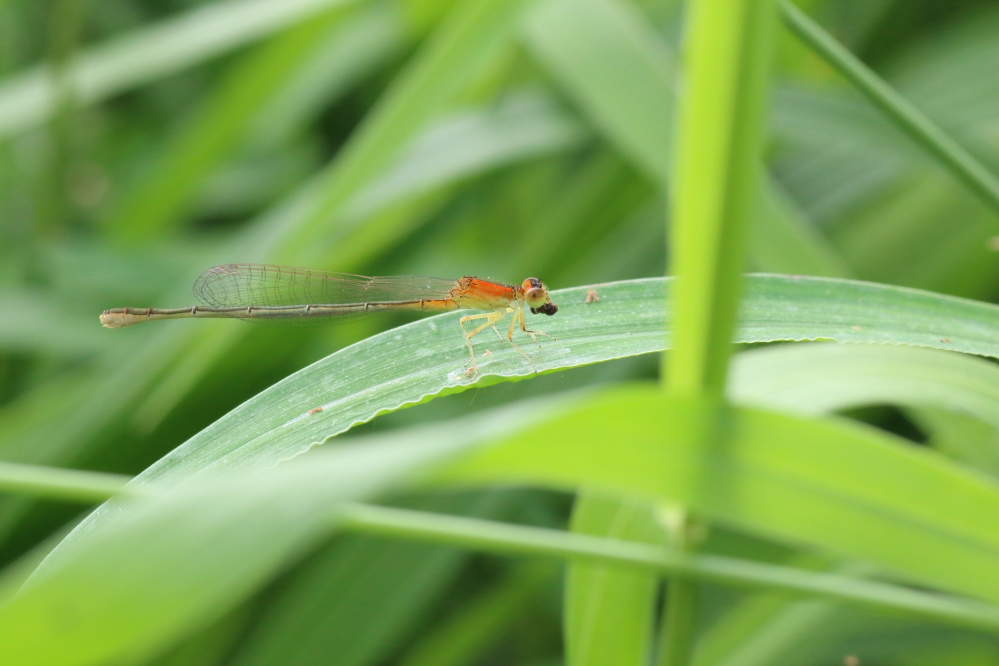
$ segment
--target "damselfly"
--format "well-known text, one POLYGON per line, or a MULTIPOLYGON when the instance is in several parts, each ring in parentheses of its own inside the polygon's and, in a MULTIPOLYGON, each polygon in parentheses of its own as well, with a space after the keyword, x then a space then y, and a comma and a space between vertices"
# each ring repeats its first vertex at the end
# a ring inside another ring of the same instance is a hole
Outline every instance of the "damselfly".
POLYGON ((524 308, 535 314, 554 315, 558 310, 543 283, 535 278, 528 278, 517 287, 468 276, 454 280, 414 276, 371 277, 298 268, 259 264, 227 264, 208 269, 194 283, 193 292, 202 305, 178 308, 119 308, 105 311, 99 318, 105 327, 116 328, 153 320, 188 318, 228 318, 252 321, 297 321, 312 319, 335 323, 389 310, 447 311, 461 308, 488 311, 458 319, 471 357, 470 375, 476 370, 472 336, 491 327, 502 341, 497 324, 512 314, 505 340, 534 366, 529 357, 512 341, 517 326, 537 344, 537 335, 550 336, 526 327, 524 308), (464 325, 475 322, 470 330, 464 325))

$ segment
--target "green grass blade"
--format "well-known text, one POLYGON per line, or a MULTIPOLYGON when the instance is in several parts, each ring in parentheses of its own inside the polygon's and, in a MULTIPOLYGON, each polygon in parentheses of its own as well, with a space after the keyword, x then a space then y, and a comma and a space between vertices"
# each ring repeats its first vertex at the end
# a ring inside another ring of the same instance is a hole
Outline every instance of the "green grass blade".
MULTIPOLYGON (((672 157, 671 137, 677 84, 672 53, 659 36, 655 27, 627 3, 604 0, 549 0, 529 14, 525 38, 528 46, 560 88, 576 103, 607 141, 644 173, 664 193, 669 185, 672 157)), ((641 621, 624 630, 621 624, 634 619, 634 609, 610 601, 607 595, 638 585, 633 576, 604 572, 583 578, 569 577, 569 582, 583 587, 566 587, 566 648, 572 666, 599 661, 640 659, 644 648, 638 646, 646 628, 641 621), (587 612, 599 615, 587 633, 574 630, 575 617, 587 612), (579 613, 574 613, 571 604, 580 604, 579 613), (590 645, 602 646, 596 652, 589 650, 590 645), (574 648, 574 639, 584 643, 574 648)), ((755 264, 769 270, 830 275, 848 275, 847 271, 836 265, 835 255, 817 234, 808 232, 808 226, 773 194, 765 181, 760 188, 752 233, 755 264)), ((646 577, 644 587, 649 591, 656 585, 655 578, 646 577)), ((642 600, 636 601, 641 611, 652 608, 642 600)))
MULTIPOLYGON (((858 403, 851 395, 851 389, 862 389, 867 400, 902 404, 939 399, 956 407, 969 406, 981 417, 994 419, 999 410, 982 401, 981 393, 995 397, 995 366, 968 357, 912 348, 881 346, 802 345, 768 348, 739 355, 734 359, 732 383, 734 400, 742 395, 758 403, 771 399, 786 409, 807 409, 818 399, 824 409, 837 409, 858 403), (831 387, 837 390, 826 400, 821 389, 831 387)), ((583 604, 577 609, 570 596, 567 611, 581 613, 588 609, 590 618, 603 626, 597 619, 607 612, 611 617, 632 606, 612 604, 627 582, 631 588, 639 581, 647 580, 646 589, 655 589, 656 575, 625 571, 594 564, 573 564, 570 576, 577 576, 579 569, 602 572, 601 585, 588 587, 596 594, 602 590, 613 594, 601 596, 601 605, 583 604)), ((68 475, 74 478, 80 473, 40 469, 48 477, 55 474, 56 491, 46 490, 44 496, 67 499, 76 486, 61 476, 68 475)), ((89 479, 84 477, 82 501, 93 501, 103 496, 93 494, 89 479)), ((628 629, 617 632, 618 641, 627 643, 628 629)), ((24 492, 19 488, 0 483, 6 490, 24 492)), ((627 653, 616 652, 622 659, 627 653)))
POLYGON ((780 0, 781 13, 788 28, 850 82, 897 126, 991 208, 999 211, 999 179, 925 115, 905 99, 804 13, 788 0, 780 0))
MULTIPOLYGON (((185 69, 283 29, 309 16, 352 0, 228 0, 201 7, 153 26, 134 31, 109 43, 82 52, 67 71, 65 80, 71 86, 74 103, 80 105, 96 103, 115 94, 185 69)), ((58 92, 46 68, 38 68, 0 82, 0 139, 41 124, 51 115, 58 92)))
MULTIPOLYGON (((460 333, 451 314, 422 321, 381 334, 340 352, 292 376, 230 413, 148 470, 139 478, 144 482, 178 482, 209 470, 275 464, 380 413, 475 385, 464 376, 465 359, 460 333), (323 412, 308 413, 319 406, 323 412)), ((957 346, 999 357, 999 341, 995 337, 999 307, 899 288, 835 280, 750 276, 740 340, 814 339, 824 338, 855 342, 885 342, 943 347, 957 346), (933 331, 939 317, 947 321, 953 338, 943 344, 933 331)), ((602 300, 589 306, 585 302, 586 288, 562 291, 555 297, 562 307, 550 330, 561 339, 534 353, 541 371, 661 350, 664 337, 664 280, 655 279, 595 286, 602 300)), ((495 347, 479 385, 532 374, 523 359, 511 350, 495 347)), ((90 518, 84 524, 85 530, 96 519, 90 518)), ((845 518, 838 530, 850 524, 845 518)))
POLYGON ((716 3, 709 0, 692 0, 688 6, 684 92, 677 120, 677 179, 671 191, 670 271, 681 278, 671 297, 676 319, 666 381, 671 392, 682 395, 719 394, 724 390, 733 329, 736 321, 744 260, 744 245, 755 190, 759 187, 756 165, 759 159, 775 8, 771 2, 716 3))
POLYGON ((696 581, 673 575, 667 582, 664 603, 664 610, 659 632, 659 639, 656 652, 656 663, 662 666, 684 666, 689 663, 695 644, 695 639, 698 629, 701 591, 696 581))
POLYGON ((741 404, 752 404, 796 413, 816 415, 870 404, 890 404, 907 407, 937 407, 973 416, 999 430, 999 365, 972 357, 913 347, 858 345, 811 344, 766 348, 747 352, 736 356, 729 393, 730 399, 741 404))
MULTIPOLYGON (((367 664, 380 657, 424 618, 467 557, 466 553, 425 543, 397 542, 391 543, 361 535, 342 537, 325 545, 294 570, 270 597, 270 604, 256 609, 253 634, 225 647, 229 662, 241 666, 278 661, 311 663, 333 653, 338 655, 338 665, 367 664), (309 608, 310 623, 301 622, 301 608, 309 608)), ((426 500, 406 504, 410 509, 496 519, 497 498, 487 493, 483 496, 454 495, 432 496, 426 500)), ((187 664, 193 656, 204 657, 200 637, 194 641, 186 640, 182 649, 165 664, 187 664)))

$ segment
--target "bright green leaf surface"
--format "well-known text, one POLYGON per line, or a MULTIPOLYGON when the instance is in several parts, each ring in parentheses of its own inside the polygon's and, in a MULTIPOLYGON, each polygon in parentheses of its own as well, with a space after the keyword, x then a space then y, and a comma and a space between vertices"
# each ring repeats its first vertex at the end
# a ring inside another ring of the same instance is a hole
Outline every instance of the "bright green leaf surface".
POLYGON ((999 563, 999 485, 958 467, 933 452, 911 448, 896 438, 844 422, 820 422, 739 408, 718 412, 699 402, 673 400, 664 404, 662 394, 652 389, 632 389, 607 394, 603 399, 581 402, 578 411, 553 418, 546 425, 546 438, 498 438, 498 443, 449 468, 441 478, 453 483, 516 481, 575 488, 581 485, 680 503, 698 513, 755 532, 823 548, 832 553, 869 561, 924 583, 993 600, 999 599, 999 580, 993 575, 999 563), (713 431, 715 444, 702 447, 697 433, 704 428, 713 431))
MULTIPOLYGON (((928 349, 883 345, 808 344, 766 347, 741 353, 734 358, 728 396, 735 402, 815 415, 867 404, 890 404, 909 407, 934 405, 948 409, 916 409, 917 422, 935 435, 930 444, 968 463, 995 472, 998 448, 994 425, 999 417, 999 366, 986 360, 928 349), (960 414, 974 415, 973 420, 960 414)), ((731 656, 731 660, 744 658, 751 653, 758 656, 752 663, 763 663, 780 653, 780 647, 807 628, 835 613, 838 606, 825 602, 796 602, 788 606, 777 599, 751 599, 738 608, 752 616, 742 619, 742 631, 747 635, 759 634, 731 656)), ((733 648, 728 644, 721 655, 733 648)), ((721 660, 725 664, 740 662, 721 660)))
MULTIPOLYGON (((395 329, 343 350, 286 379, 230 413, 145 472, 140 478, 147 480, 180 480, 207 469, 275 464, 380 413, 466 388, 533 374, 525 360, 495 339, 478 342, 482 376, 477 380, 464 377, 467 358, 455 315, 442 315, 395 329), (360 375, 352 370, 360 366, 368 370, 360 375), (324 411, 308 414, 318 406, 324 411)), ((738 340, 749 341, 832 339, 843 342, 872 342, 934 346, 999 356, 998 313, 994 306, 896 288, 830 280, 758 276, 748 279, 750 286, 738 340), (949 342, 941 342, 936 316, 946 317, 949 342)), ((524 346, 541 372, 661 350, 664 335, 663 280, 644 280, 595 287, 602 300, 586 305, 584 288, 559 292, 560 312, 544 325, 558 341, 544 340, 542 347, 524 346)), ((194 322, 176 322, 165 326, 186 327, 194 322)), ((242 324, 223 322, 234 329, 242 324)))
MULTIPOLYGON (((765 191, 758 164, 764 143, 765 120, 773 64, 775 9, 774 0, 746 0, 723 3, 706 0, 690 0, 686 4, 683 50, 683 89, 676 116, 676 170, 669 196, 668 248, 670 272, 679 278, 670 290, 669 303, 673 310, 670 331, 673 353, 662 357, 661 381, 672 396, 724 396, 738 317, 754 205, 765 191)), ((672 578, 667 584, 656 662, 659 666, 689 666, 698 622, 699 589, 693 582, 672 578)), ((726 444, 711 427, 693 432, 702 448, 726 444)), ((684 536, 684 520, 671 529, 675 547, 690 551, 697 547, 684 536)))
POLYGON ((85 524, 42 566, 23 594, 0 609, 0 637, 8 648, 38 664, 92 664, 124 649, 148 652, 201 619, 211 617, 261 584, 280 563, 324 533, 335 501, 363 496, 456 454, 463 456, 429 477, 448 484, 527 483, 569 488, 583 486, 651 499, 678 501, 723 523, 871 562, 927 584, 994 600, 999 597, 993 574, 999 561, 999 539, 993 527, 999 512, 999 487, 958 468, 932 452, 911 448, 895 438, 849 423, 810 421, 747 409, 717 408, 701 401, 664 401, 660 391, 651 388, 619 390, 567 400, 500 410, 453 425, 398 434, 305 457, 243 480, 212 479, 208 485, 190 484, 154 501, 126 509, 114 502, 102 511, 114 520, 85 524), (723 438, 717 447, 700 448, 693 432, 709 426, 723 438), (88 599, 86 615, 64 614, 70 599, 88 599))

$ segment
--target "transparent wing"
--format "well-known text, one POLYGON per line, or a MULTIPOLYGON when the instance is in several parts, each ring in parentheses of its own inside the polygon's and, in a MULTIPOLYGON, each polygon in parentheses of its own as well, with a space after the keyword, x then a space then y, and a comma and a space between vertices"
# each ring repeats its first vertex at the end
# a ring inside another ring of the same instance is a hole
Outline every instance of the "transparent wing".
POLYGON ((193 286, 194 295, 205 305, 216 307, 281 306, 292 305, 329 305, 447 298, 457 281, 431 277, 411 276, 371 277, 265 264, 225 264, 208 269, 199 276, 193 286))

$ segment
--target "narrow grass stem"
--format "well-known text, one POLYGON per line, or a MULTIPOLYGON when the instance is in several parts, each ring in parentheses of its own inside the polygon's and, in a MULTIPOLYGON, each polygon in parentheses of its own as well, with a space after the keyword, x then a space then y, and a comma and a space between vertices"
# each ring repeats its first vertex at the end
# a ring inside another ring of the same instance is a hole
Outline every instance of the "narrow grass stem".
POLYGON ((993 210, 999 210, 999 179, 924 114, 900 95, 889 85, 789 0, 780 0, 780 7, 784 23, 795 35, 849 81, 900 129, 937 160, 993 210))
POLYGON ((693 651, 698 607, 698 585, 692 580, 677 575, 669 579, 666 590, 665 609, 659 639, 659 647, 656 662, 658 666, 682 666, 689 663, 693 651))
MULTIPOLYGON (((695 581, 685 577, 673 576, 667 583, 666 592, 656 654, 656 666, 684 666, 690 662, 693 651, 697 625, 699 590, 695 581)), ((691 535, 693 525, 687 512, 679 508, 667 514, 670 518, 667 523, 670 540, 668 553, 678 556, 690 556, 693 552, 691 535)))
MULTIPOLYGON (((687 5, 687 34, 683 61, 685 73, 677 131, 677 164, 669 232, 672 271, 679 277, 672 303, 674 310, 674 352, 664 362, 665 385, 673 395, 710 396, 723 400, 741 289, 741 276, 753 201, 759 189, 758 164, 776 11, 773 0, 688 0, 687 5)), ((696 629, 697 586, 694 579, 674 576, 668 582, 668 599, 662 624, 660 666, 685 666, 690 660, 696 629)), ((696 438, 704 451, 722 442, 710 427, 696 438)), ((674 558, 695 556, 673 553, 674 558)))
POLYGON ((103 501, 120 492, 131 478, 123 475, 0 462, 0 493, 9 493, 87 503, 93 503, 103 501))
POLYGON ((724 391, 745 259, 745 241, 759 184, 758 164, 776 10, 772 2, 690 0, 684 65, 685 73, 677 131, 677 155, 669 231, 670 268, 678 277, 675 293, 670 296, 674 310, 673 351, 665 372, 668 388, 674 393, 692 395, 705 393, 721 396, 724 391))
MULTIPOLYGON (((951 624, 999 632, 999 607, 967 599, 916 591, 907 588, 834 574, 812 572, 712 555, 694 555, 665 551, 660 547, 586 535, 408 510, 355 504, 338 505, 335 512, 338 527, 350 531, 453 545, 491 553, 538 555, 650 569, 679 580, 709 582, 740 587, 818 596, 932 619, 951 624)), ((47 468, 10 463, 0 463, 0 491, 85 502, 101 501, 122 493, 129 478, 122 475, 47 468)), ((141 496, 154 497, 149 491, 138 491, 141 496)))
POLYGON ((960 598, 921 592, 902 587, 835 574, 814 572, 711 555, 687 555, 668 552, 659 547, 559 531, 401 509, 352 504, 339 507, 335 514, 340 529, 390 537, 442 543, 491 553, 541 555, 651 569, 675 578, 749 588, 816 596, 924 617, 947 623, 999 632, 999 607, 960 598))

